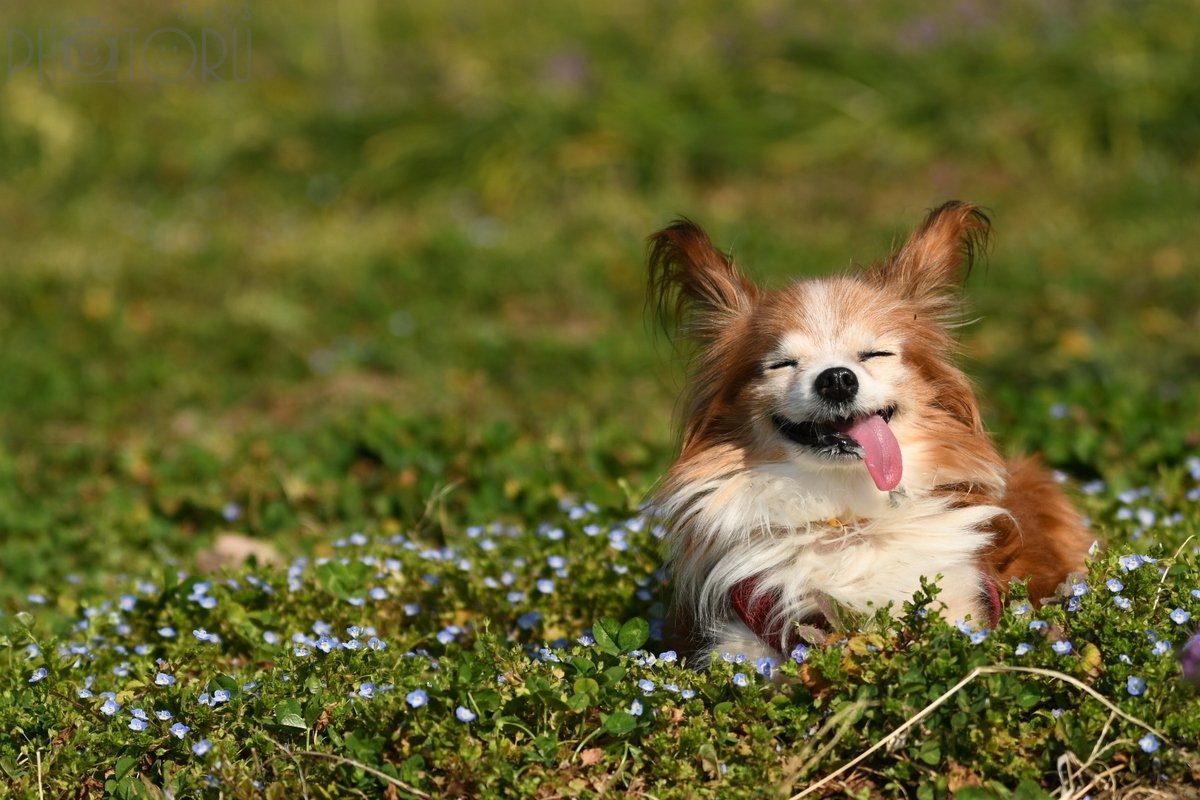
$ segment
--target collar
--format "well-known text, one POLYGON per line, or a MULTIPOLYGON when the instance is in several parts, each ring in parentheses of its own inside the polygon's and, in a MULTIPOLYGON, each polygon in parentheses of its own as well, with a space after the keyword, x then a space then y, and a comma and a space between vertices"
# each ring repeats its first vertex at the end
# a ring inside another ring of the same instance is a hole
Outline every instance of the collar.
MULTIPOLYGON (((777 621, 775 627, 769 627, 780 598, 778 591, 755 593, 759 583, 759 576, 751 576, 736 583, 730 593, 730 602, 738 616, 757 637, 777 652, 784 653, 784 633, 791 621, 786 621, 782 628, 777 621)), ((999 583, 988 573, 980 572, 983 584, 981 593, 988 604, 989 628, 995 629, 999 623, 1002 611, 1002 602, 999 583)), ((803 624, 814 624, 814 618, 805 619, 803 624)))

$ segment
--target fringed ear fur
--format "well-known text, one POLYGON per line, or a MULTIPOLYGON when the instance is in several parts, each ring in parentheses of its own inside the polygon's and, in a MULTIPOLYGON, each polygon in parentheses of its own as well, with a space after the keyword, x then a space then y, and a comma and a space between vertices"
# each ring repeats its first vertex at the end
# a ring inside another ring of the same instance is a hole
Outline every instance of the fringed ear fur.
POLYGON ((649 237, 649 301, 665 327, 679 327, 685 336, 710 342, 730 320, 750 308, 758 292, 757 287, 738 270, 732 258, 716 248, 702 229, 689 220, 681 219, 649 237))
POLYGON ((991 240, 990 220, 978 206, 957 201, 951 201, 932 211, 901 248, 883 264, 871 271, 871 278, 911 299, 933 306, 935 310, 944 312, 953 310, 952 290, 969 274, 977 257, 985 256, 991 240))

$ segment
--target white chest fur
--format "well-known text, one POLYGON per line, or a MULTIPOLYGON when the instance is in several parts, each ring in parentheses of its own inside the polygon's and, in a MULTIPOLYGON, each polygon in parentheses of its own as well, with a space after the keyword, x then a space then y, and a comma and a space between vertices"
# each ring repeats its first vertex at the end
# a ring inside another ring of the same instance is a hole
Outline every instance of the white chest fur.
POLYGON ((682 484, 658 502, 660 513, 674 521, 669 530, 670 561, 680 601, 687 603, 714 650, 755 653, 765 647, 732 612, 729 599, 734 585, 754 577, 760 591, 776 593, 775 624, 782 625, 817 615, 830 599, 849 609, 865 612, 892 603, 898 606, 920 589, 922 577, 938 582, 943 616, 953 621, 971 616, 976 624, 986 624, 987 617, 977 556, 990 540, 984 524, 1001 510, 991 506, 954 507, 951 499, 917 491, 878 492, 865 472, 796 470, 785 464, 745 469, 695 484, 682 484))

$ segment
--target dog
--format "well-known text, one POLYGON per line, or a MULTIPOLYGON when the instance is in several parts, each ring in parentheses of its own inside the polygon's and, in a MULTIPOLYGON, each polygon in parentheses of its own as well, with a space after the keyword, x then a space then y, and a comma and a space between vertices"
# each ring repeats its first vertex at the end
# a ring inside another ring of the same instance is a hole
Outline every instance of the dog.
POLYGON ((774 291, 759 287, 692 222, 680 219, 649 239, 650 302, 667 325, 698 346, 684 399, 681 452, 652 494, 648 507, 662 521, 674 596, 665 626, 667 640, 702 669, 714 654, 737 653, 753 658, 785 658, 806 630, 835 630, 847 611, 860 614, 913 599, 925 579, 938 584, 941 616, 979 628, 996 626, 1010 580, 1026 580, 1031 599, 1048 598, 1071 573, 1083 570, 1093 538, 1049 471, 1034 458, 1003 459, 985 428, 969 380, 954 364, 956 327, 963 324, 960 286, 990 242, 991 224, 980 207, 951 201, 932 211, 901 247, 879 263, 845 275, 801 280, 774 291))

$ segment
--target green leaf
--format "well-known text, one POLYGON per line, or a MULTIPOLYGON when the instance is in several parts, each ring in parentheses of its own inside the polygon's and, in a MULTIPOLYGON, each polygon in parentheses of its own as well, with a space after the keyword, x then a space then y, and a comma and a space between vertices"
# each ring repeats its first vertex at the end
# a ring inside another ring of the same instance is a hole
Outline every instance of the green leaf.
POLYGON ((998 800, 998 795, 994 792, 982 787, 963 787, 956 791, 955 796, 955 800, 998 800))
POLYGON ((1046 792, 1035 782, 1026 778, 1020 782, 1017 787, 1012 796, 1012 800, 1051 800, 1051 795, 1046 792))
POLYGON ((649 638, 650 629, 647 621, 638 616, 625 622, 620 628, 617 641, 619 648, 624 652, 629 652, 641 648, 649 638))
POLYGON ((637 725, 637 718, 628 712, 618 711, 607 716, 604 721, 604 726, 605 730, 614 735, 623 735, 628 733, 635 729, 637 725))
POLYGON ((302 714, 302 710, 299 702, 293 699, 289 699, 283 701, 276 705, 275 710, 275 717, 276 723, 282 726, 301 729, 307 729, 308 727, 302 714))
POLYGON ((620 654, 620 649, 617 643, 620 635, 621 623, 613 618, 600 618, 593 623, 593 637, 596 642, 596 647, 602 651, 615 655, 620 654))
POLYGON ((602 673, 603 681, 604 685, 609 686, 616 684, 623 680, 627 672, 626 668, 619 666, 615 666, 607 669, 602 673))
POLYGON ((318 584, 327 592, 341 599, 346 599, 359 593, 363 590, 372 573, 372 567, 357 560, 353 560, 346 564, 332 559, 317 567, 315 573, 318 584))
POLYGON ((118 759, 115 764, 113 779, 120 782, 137 763, 137 758, 127 756, 118 759))
POLYGON ((596 664, 591 660, 582 656, 577 656, 570 659, 569 663, 574 667, 579 674, 584 675, 591 675, 596 673, 597 669, 596 664))
POLYGON ((933 738, 924 741, 918 749, 917 754, 918 758, 925 763, 934 766, 940 763, 942 755, 940 740, 933 738))

